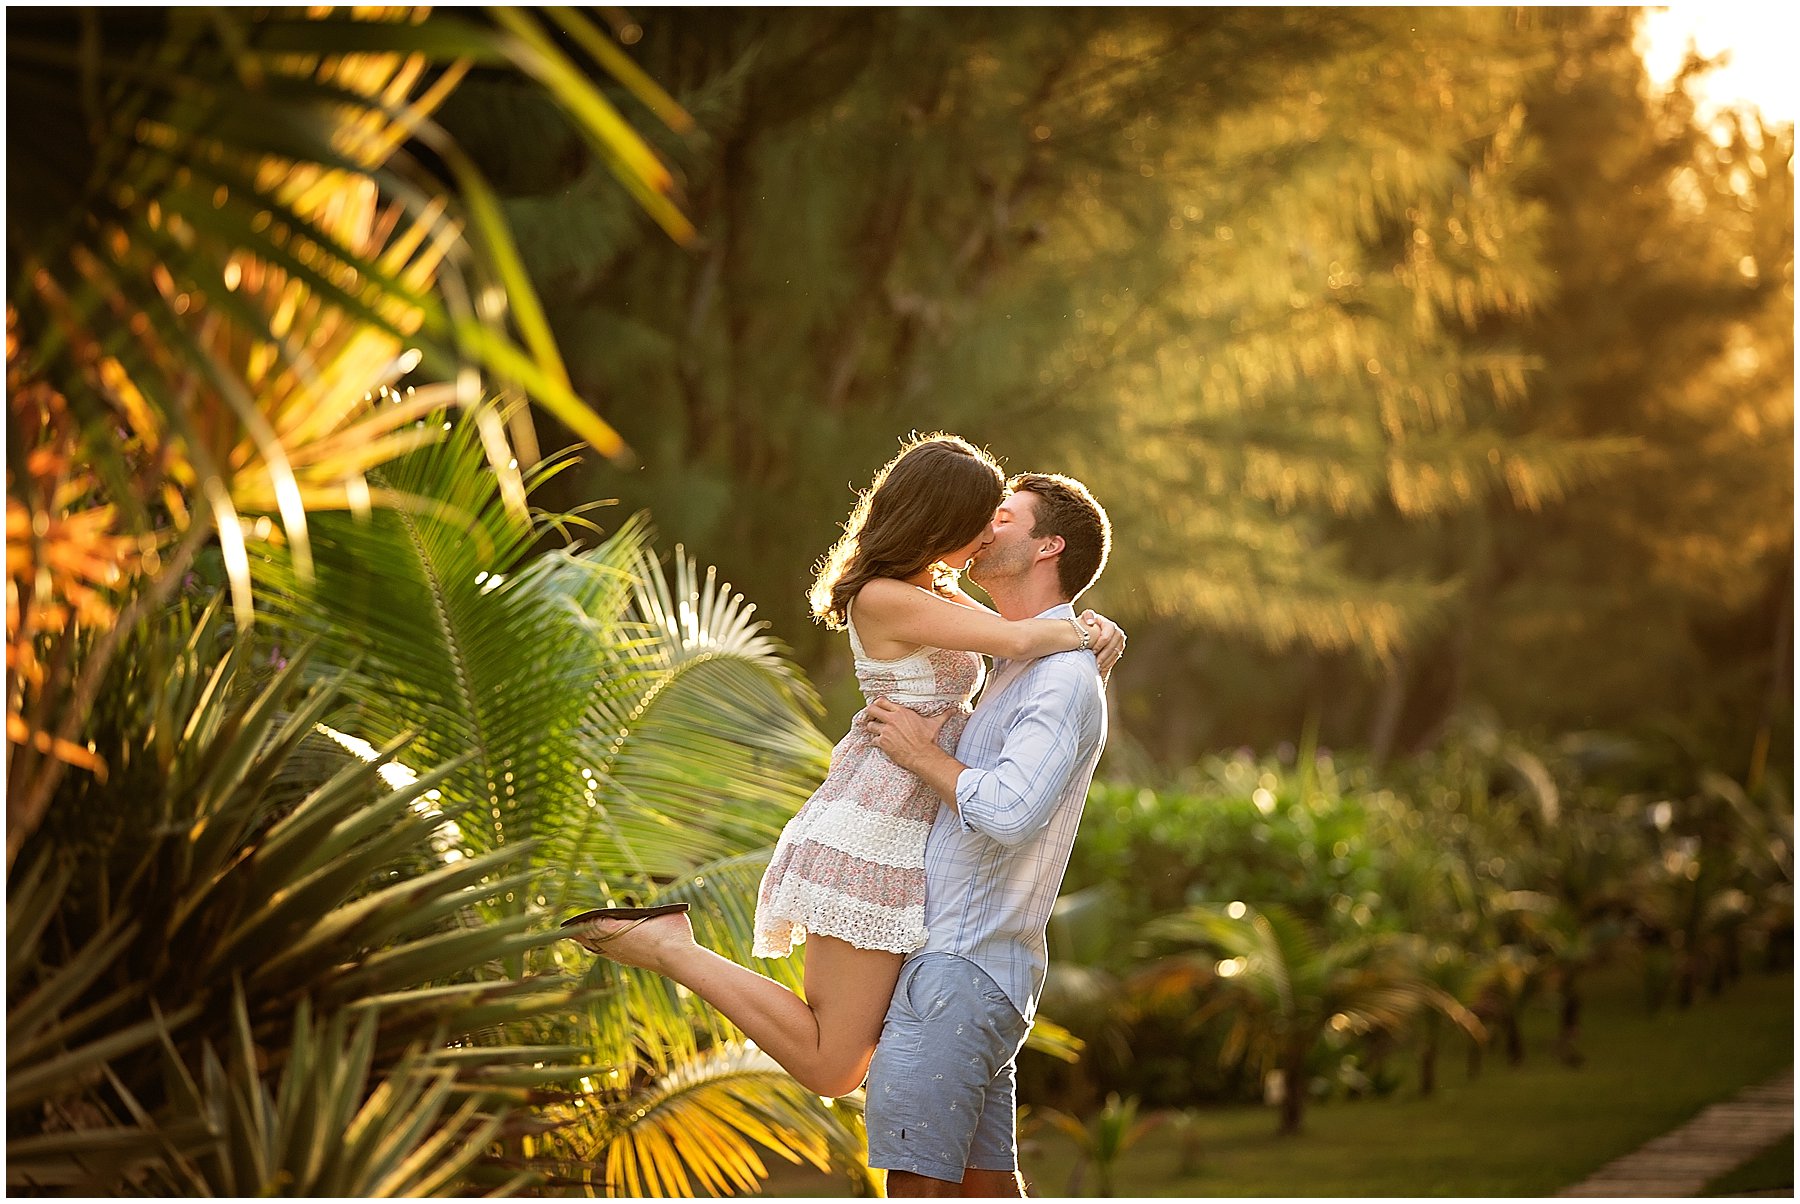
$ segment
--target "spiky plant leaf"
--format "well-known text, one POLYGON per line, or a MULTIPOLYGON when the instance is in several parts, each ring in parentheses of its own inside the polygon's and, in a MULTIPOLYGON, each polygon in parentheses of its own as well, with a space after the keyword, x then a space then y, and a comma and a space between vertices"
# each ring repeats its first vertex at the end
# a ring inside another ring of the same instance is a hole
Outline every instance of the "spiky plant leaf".
MULTIPOLYGON (((7 80, 14 111, 34 114, 8 143, 8 380, 27 413, 64 413, 45 450, 60 470, 9 483, 9 526, 31 540, 38 564, 63 524, 109 554, 92 560, 104 588, 45 575, 55 591, 22 590, 21 622, 8 624, 13 661, 52 665, 50 677, 26 673, 9 685, 8 727, 24 754, 9 757, 9 865, 70 766, 106 773, 82 727, 124 630, 141 615, 110 624, 111 602, 143 578, 142 606, 154 610, 182 580, 201 544, 216 540, 241 628, 255 621, 249 564, 262 540, 280 539, 303 577, 310 571, 310 510, 370 507, 368 469, 438 435, 412 420, 447 403, 475 409, 510 504, 524 507, 517 462, 539 458, 528 408, 485 409, 481 374, 494 392, 530 397, 606 455, 622 451, 621 439, 575 392, 491 189, 432 116, 475 62, 508 66, 533 83, 604 155, 616 175, 677 240, 693 233, 672 202, 673 177, 535 14, 435 15, 422 8, 257 11, 207 8, 39 10, 8 22, 7 80), (91 597, 74 620, 59 618, 75 595, 91 597)), ((580 13, 561 12, 554 26, 661 115, 680 124, 679 110, 580 13)))
MULTIPOLYGON (((415 1191, 456 1188, 431 1150, 450 1148, 442 1131, 471 1123, 470 1100, 499 1117, 529 1101, 521 1092, 573 1077, 565 1048, 540 1050, 511 1038, 523 1021, 569 1012, 577 1004, 565 981, 496 978, 498 964, 554 939, 518 915, 493 925, 476 918, 518 873, 528 845, 485 859, 438 862, 430 844, 444 818, 429 802, 452 767, 383 781, 403 741, 368 760, 313 761, 312 789, 300 794, 284 763, 310 743, 329 747, 317 719, 337 706, 339 680, 308 681, 307 652, 271 675, 237 642, 221 647, 223 607, 212 607, 190 631, 179 618, 140 632, 145 654, 120 660, 123 731, 138 743, 109 792, 68 799, 24 850, 9 900, 9 1163, 19 1184, 68 1184, 103 1196, 147 1174, 168 1174, 191 1186, 201 1152, 194 1130, 231 1136, 234 1171, 208 1191, 233 1195, 268 1160, 248 1135, 269 1132, 268 1102, 215 1052, 234 1047, 239 1065, 270 1073, 311 1055, 294 1017, 299 1000, 312 999, 324 1023, 355 1015, 373 1074, 425 1057, 448 1042, 495 1050, 465 1069, 455 1061, 394 1086, 380 1114, 411 1119, 374 1140, 359 1187, 415 1191), (168 758, 144 754, 165 737, 144 724, 177 733, 168 758), (158 1043, 194 1074, 171 1075, 158 1043), (161 818, 155 825, 131 823, 142 810, 161 818), (82 824, 91 808, 108 823, 82 824)), ((341 1087, 363 1108, 364 1082, 341 1087)), ((487 1139, 467 1131, 467 1148, 479 1150, 487 1139)))
POLYGON ((211 1141, 157 1168, 151 1180, 173 1194, 260 1196, 275 1195, 380 1198, 433 1195, 458 1185, 505 1123, 505 1116, 484 1109, 480 1098, 457 1092, 458 1068, 440 1062, 423 1042, 381 1071, 376 1054, 378 1017, 374 1010, 317 1017, 306 1000, 300 1001, 282 1051, 284 1063, 279 1076, 266 1076, 258 1067, 267 1054, 252 1038, 242 995, 234 1000, 232 1032, 223 1056, 209 1040, 200 1046, 201 1074, 196 1077, 171 1041, 165 1044, 170 1080, 177 1086, 172 1111, 204 1118, 211 1141))

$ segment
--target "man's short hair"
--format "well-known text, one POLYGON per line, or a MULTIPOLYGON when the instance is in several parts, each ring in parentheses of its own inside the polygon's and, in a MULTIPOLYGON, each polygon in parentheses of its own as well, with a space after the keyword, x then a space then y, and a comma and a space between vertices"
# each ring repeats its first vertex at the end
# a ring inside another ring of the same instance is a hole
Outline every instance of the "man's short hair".
POLYGON ((1033 539, 1054 535, 1062 537, 1065 546, 1058 563, 1059 584, 1065 596, 1072 601, 1094 584, 1101 574, 1110 551, 1111 535, 1109 517, 1084 484, 1073 478, 1059 474, 1021 473, 1007 481, 1007 490, 1032 492, 1037 498, 1033 539))

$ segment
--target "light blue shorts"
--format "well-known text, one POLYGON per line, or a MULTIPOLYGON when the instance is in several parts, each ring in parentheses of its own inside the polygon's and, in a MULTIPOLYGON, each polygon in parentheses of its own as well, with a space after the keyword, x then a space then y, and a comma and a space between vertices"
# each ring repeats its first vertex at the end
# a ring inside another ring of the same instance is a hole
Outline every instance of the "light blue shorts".
POLYGON ((866 1082, 866 1118, 870 1167, 910 1172, 946 1182, 961 1183, 965 1170, 1016 1171, 1016 1058, 1030 1027, 996 983, 974 963, 952 954, 926 952, 904 963, 866 1082))

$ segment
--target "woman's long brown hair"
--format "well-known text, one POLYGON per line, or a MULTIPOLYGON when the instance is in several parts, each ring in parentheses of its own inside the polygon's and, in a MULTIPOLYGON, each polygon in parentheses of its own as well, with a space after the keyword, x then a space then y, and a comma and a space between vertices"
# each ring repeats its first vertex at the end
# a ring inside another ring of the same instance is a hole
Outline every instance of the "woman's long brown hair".
POLYGON ((992 457, 957 436, 936 433, 907 441, 898 455, 879 471, 846 522, 843 535, 821 561, 809 597, 813 616, 834 630, 845 627, 849 602, 868 581, 878 577, 905 579, 940 561, 943 557, 974 540, 991 520, 1003 496, 1004 475, 992 457))

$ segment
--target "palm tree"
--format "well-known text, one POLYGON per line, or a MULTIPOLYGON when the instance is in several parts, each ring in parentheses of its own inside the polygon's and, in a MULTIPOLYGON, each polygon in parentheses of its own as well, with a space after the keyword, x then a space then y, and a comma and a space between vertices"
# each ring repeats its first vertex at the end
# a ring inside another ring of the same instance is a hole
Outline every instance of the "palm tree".
POLYGON ((1046 1118, 1075 1144, 1078 1157, 1070 1178, 1068 1192, 1072 1195, 1079 1193, 1083 1171, 1089 1167, 1095 1171, 1097 1194, 1103 1197, 1114 1196, 1116 1169, 1119 1161, 1147 1135, 1163 1123, 1164 1117, 1158 1113, 1139 1119, 1139 1100, 1134 1096, 1122 1100, 1117 1093, 1109 1093, 1104 1105, 1088 1123, 1054 1109, 1046 1109, 1046 1118))
POLYGON ((1477 1027, 1466 1008, 1419 976, 1397 953, 1391 940, 1359 937, 1327 943, 1318 932, 1280 904, 1257 908, 1234 902, 1225 906, 1202 905, 1152 922, 1145 928, 1145 939, 1174 948, 1173 960, 1212 971, 1211 999, 1201 1008, 1205 1016, 1229 1015, 1230 1030, 1221 1055, 1226 1061, 1248 1060, 1267 1076, 1280 1100, 1280 1134, 1300 1132, 1308 1086, 1307 1064, 1329 1031, 1357 1033, 1400 1030, 1420 1009, 1434 1006, 1471 1031, 1477 1027))
MULTIPOLYGON (((1523 1013, 1545 981, 1546 969, 1543 959, 1522 944, 1506 943, 1491 950, 1478 962, 1470 988, 1472 998, 1471 1009, 1491 1029, 1498 1030, 1508 1063, 1516 1066, 1524 1063, 1526 1056, 1522 1024, 1523 1013)), ((1479 1072, 1484 1045, 1476 1044, 1470 1047, 1468 1064, 1471 1078, 1479 1072)))
POLYGON ((473 64, 509 65, 545 86, 643 204, 678 239, 692 233, 667 199, 673 180, 559 42, 570 42, 671 121, 686 120, 585 18, 562 10, 553 19, 502 9, 488 19, 415 10, 37 9, 8 15, 7 94, 18 121, 7 147, 8 385, 18 423, 9 446, 9 665, 8 864, 39 821, 68 768, 105 772, 81 728, 126 631, 167 602, 203 547, 216 539, 241 627, 253 623, 248 565, 256 545, 279 538, 309 570, 308 513, 322 507, 366 509, 373 502, 366 470, 432 436, 412 422, 450 400, 481 415, 486 450, 521 506, 515 461, 538 459, 528 408, 485 409, 482 381, 545 406, 604 453, 621 449, 617 435, 575 396, 487 185, 430 117, 473 64))
MULTIPOLYGON (((693 901, 699 937, 728 956, 748 959, 756 887, 774 837, 823 773, 830 747, 808 718, 819 710, 812 692, 740 597, 678 553, 672 586, 649 551, 647 525, 635 518, 592 549, 528 553, 546 535, 583 529, 578 515, 520 517, 504 500, 470 424, 462 423, 443 442, 408 454, 374 476, 381 486, 416 503, 405 512, 317 516, 311 586, 280 555, 257 567, 268 594, 266 636, 283 646, 315 641, 319 659, 350 667, 347 688, 360 701, 348 734, 373 746, 410 731, 420 749, 467 758, 439 784, 441 804, 456 821, 444 855, 474 858, 524 846, 528 877, 487 904, 499 916, 528 915, 541 923, 617 897, 693 901)), ((580 971, 596 993, 553 1039, 586 1047, 598 1068, 580 1105, 557 1109, 562 1128, 527 1143, 561 1181, 582 1177, 575 1165, 598 1161, 665 1186, 684 1183, 646 1154, 622 1153, 692 1120, 696 1101, 774 1107, 793 1093, 792 1082, 766 1068, 753 1076, 715 1055, 739 1036, 721 1017, 660 978, 584 957, 565 945, 513 964, 512 970, 580 971), (644 1108, 642 1096, 674 1074, 683 1083, 684 1112, 644 1108), (704 1071, 724 1066, 717 1086, 704 1071)), ((855 1141, 824 1104, 802 1093, 804 1124, 784 1130, 796 1149, 822 1149, 839 1161, 855 1141)), ((798 988, 797 966, 786 959, 759 964, 770 975, 798 988)), ((525 482, 535 488, 563 463, 555 457, 525 482)))
POLYGON ((1440 1040, 1448 1011, 1434 1002, 1441 999, 1455 1001, 1468 1020, 1458 1025, 1476 1048, 1486 1040, 1486 1029, 1475 1016, 1471 1006, 1476 983, 1475 964, 1469 953, 1457 944, 1432 940, 1418 934, 1409 934, 1394 939, 1394 951, 1408 962, 1414 973, 1442 994, 1433 996, 1434 1004, 1425 1008, 1419 1018, 1418 1087, 1420 1096, 1429 1097, 1435 1093, 1440 1040))

